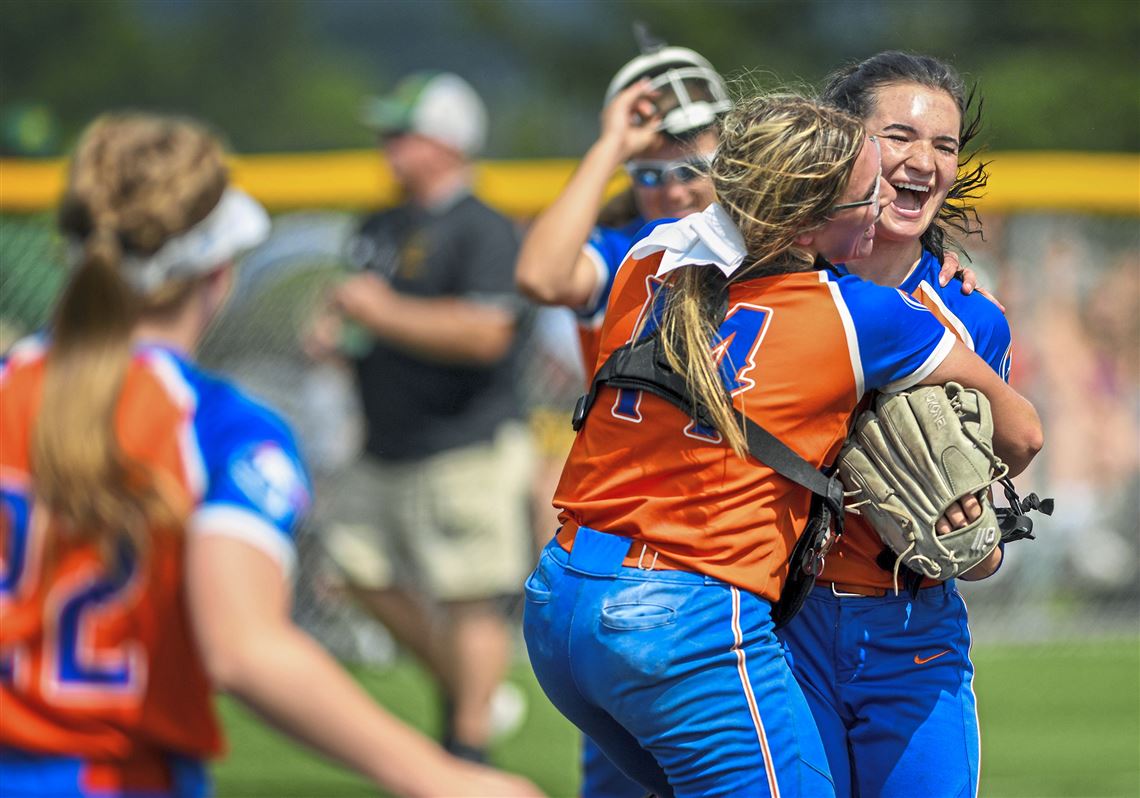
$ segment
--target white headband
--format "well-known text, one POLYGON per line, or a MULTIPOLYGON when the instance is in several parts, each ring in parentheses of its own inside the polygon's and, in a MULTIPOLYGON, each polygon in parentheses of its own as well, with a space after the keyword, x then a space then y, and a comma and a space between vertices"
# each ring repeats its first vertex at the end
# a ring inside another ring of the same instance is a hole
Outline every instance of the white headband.
POLYGON ((647 237, 636 243, 629 253, 636 259, 641 259, 657 252, 665 250, 656 274, 660 277, 680 267, 691 265, 713 265, 729 278, 742 264, 747 254, 745 243, 739 231, 722 206, 713 202, 700 214, 692 214, 677 221, 656 227, 647 237))
MULTIPOLYGON (((167 240, 159 250, 148 257, 125 253, 121 263, 123 276, 135 290, 146 295, 172 279, 190 277, 206 273, 239 254, 260 244, 268 237, 270 226, 268 214, 260 204, 247 194, 229 186, 211 212, 200 222, 179 235, 167 240)), ((82 248, 77 245, 73 247, 73 261, 77 263, 82 260, 82 248)))

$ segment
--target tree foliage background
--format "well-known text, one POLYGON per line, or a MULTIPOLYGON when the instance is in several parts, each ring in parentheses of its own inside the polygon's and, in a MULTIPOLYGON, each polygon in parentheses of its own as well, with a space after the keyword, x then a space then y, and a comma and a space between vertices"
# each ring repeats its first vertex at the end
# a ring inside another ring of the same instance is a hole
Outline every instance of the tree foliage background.
POLYGON ((640 18, 668 42, 697 49, 728 77, 762 86, 814 84, 838 64, 894 47, 946 57, 979 86, 985 99, 986 140, 991 149, 1140 150, 1140 4, 1134 0, 731 0, 716 2, 662 0, 58 0, 0 0, 0 143, 7 153, 59 154, 93 115, 116 107, 185 112, 216 124, 239 152, 368 147, 370 136, 355 120, 362 96, 387 89, 402 74, 417 69, 450 69, 465 75, 484 95, 493 112, 490 157, 578 156, 595 135, 601 95, 613 72, 636 53, 630 24, 640 18))

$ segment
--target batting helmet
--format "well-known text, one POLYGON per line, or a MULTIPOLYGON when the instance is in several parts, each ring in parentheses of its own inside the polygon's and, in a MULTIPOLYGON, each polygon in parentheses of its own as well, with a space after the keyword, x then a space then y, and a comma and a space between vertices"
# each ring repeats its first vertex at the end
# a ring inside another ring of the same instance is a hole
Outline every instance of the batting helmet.
POLYGON ((659 93, 654 102, 662 116, 660 129, 669 135, 679 137, 706 128, 731 107, 724 80, 704 57, 689 48, 668 46, 661 42, 646 43, 644 32, 639 32, 643 52, 623 66, 612 79, 607 89, 604 104, 608 105, 618 93, 644 78, 651 78, 650 89, 659 93))

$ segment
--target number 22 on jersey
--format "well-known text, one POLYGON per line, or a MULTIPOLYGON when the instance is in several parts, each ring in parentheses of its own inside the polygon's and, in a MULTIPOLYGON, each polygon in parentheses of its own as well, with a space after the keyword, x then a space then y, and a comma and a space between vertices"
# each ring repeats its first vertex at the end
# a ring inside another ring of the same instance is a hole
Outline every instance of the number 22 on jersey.
POLYGON ((26 486, 7 479, 0 486, 0 611, 6 626, 0 658, 0 681, 27 689, 26 681, 38 670, 40 691, 47 700, 81 706, 133 705, 142 694, 146 679, 146 659, 141 645, 124 635, 127 611, 137 596, 139 568, 128 546, 119 546, 114 561, 107 568, 93 552, 73 553, 60 557, 52 583, 39 586, 43 528, 26 486))

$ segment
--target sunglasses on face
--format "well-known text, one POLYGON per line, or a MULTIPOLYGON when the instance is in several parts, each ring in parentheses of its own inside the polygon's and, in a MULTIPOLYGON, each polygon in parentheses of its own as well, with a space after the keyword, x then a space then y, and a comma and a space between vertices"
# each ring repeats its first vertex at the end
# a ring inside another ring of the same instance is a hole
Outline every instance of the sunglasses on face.
POLYGON ((851 202, 838 204, 832 207, 831 211, 834 213, 842 210, 866 206, 873 206, 877 212, 879 208, 880 190, 882 179, 882 160, 880 144, 878 138, 874 136, 869 136, 870 141, 874 143, 877 157, 878 167, 875 183, 870 197, 862 200, 851 202))
POLYGON ((676 160, 635 160, 627 162, 625 166, 626 171, 634 185, 640 188, 658 188, 671 181, 686 184, 707 176, 712 156, 694 156, 676 160))

